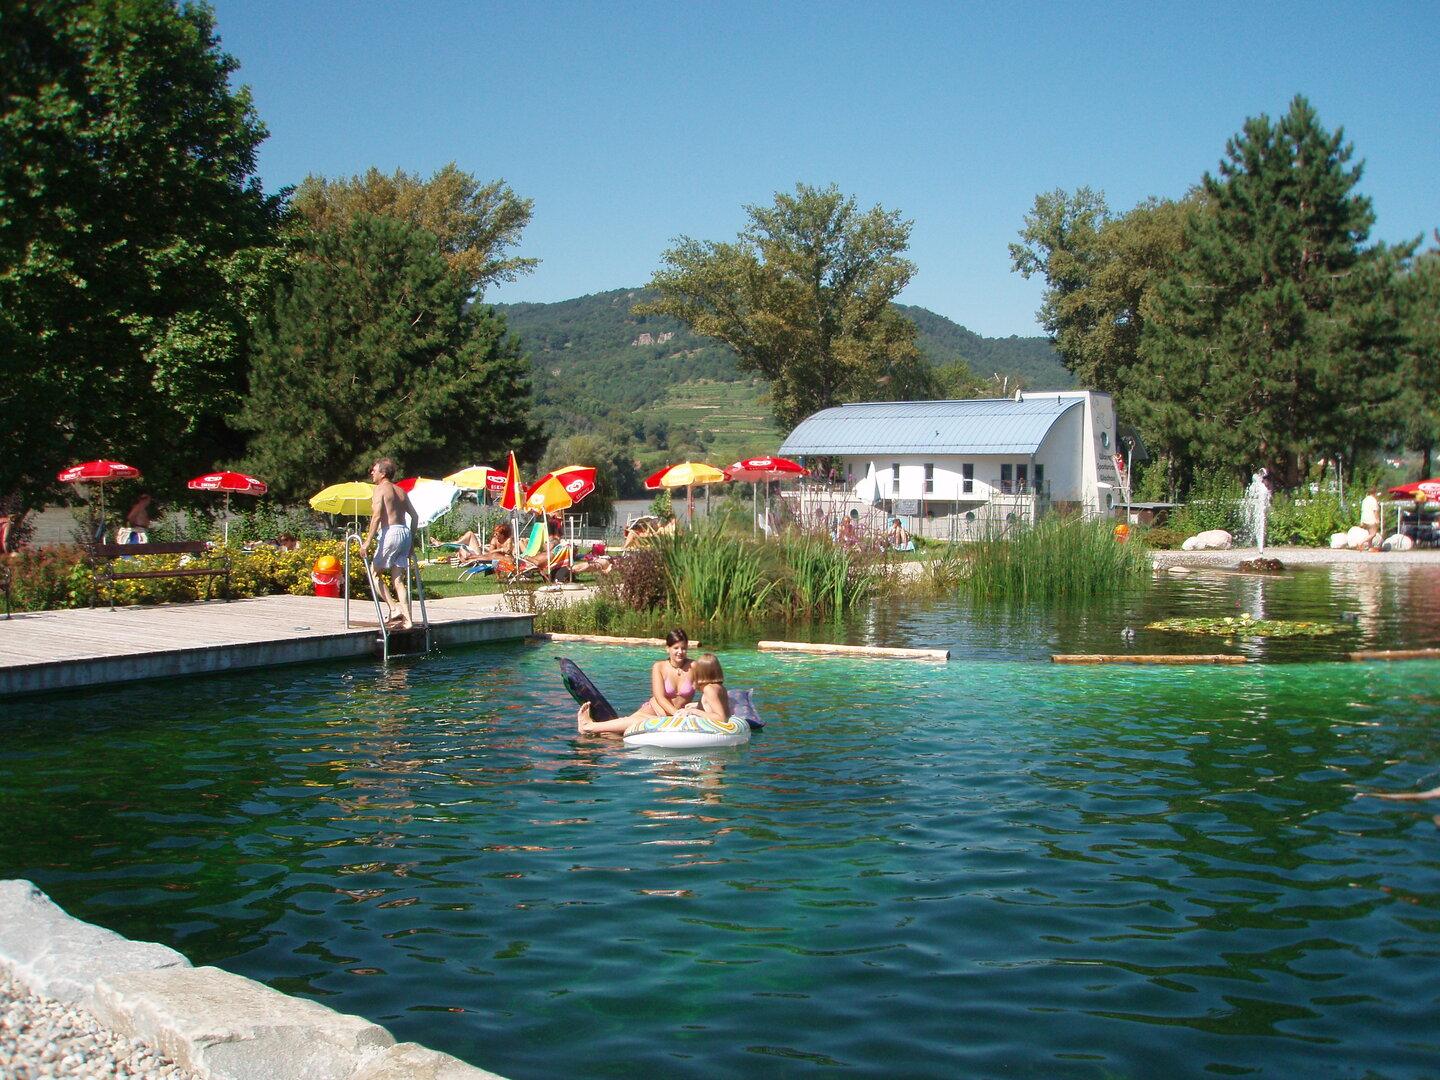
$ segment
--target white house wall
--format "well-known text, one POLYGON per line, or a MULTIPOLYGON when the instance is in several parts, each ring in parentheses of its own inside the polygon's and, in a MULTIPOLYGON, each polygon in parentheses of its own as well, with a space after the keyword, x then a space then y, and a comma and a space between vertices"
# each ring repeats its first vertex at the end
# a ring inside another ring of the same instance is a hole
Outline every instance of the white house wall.
POLYGON ((1085 423, 1084 409, 1075 408, 1063 413, 1051 426, 1036 453, 1036 462, 1045 462, 1045 479, 1049 498, 1056 502, 1083 502, 1085 495, 1084 445, 1085 423))

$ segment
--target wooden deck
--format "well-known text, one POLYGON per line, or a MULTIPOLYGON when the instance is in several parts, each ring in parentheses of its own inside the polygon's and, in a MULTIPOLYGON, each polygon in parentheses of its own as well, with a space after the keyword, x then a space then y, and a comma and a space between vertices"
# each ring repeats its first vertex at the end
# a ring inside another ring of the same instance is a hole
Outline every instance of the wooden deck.
MULTIPOLYGON (((8 621, 0 619, 0 696, 103 686, 130 681, 379 655, 374 603, 351 601, 352 626, 346 629, 342 601, 311 596, 270 596, 253 599, 165 605, 18 613, 8 621)), ((434 644, 447 645, 524 639, 532 632, 533 616, 508 613, 497 595, 430 600, 428 607, 434 644)))

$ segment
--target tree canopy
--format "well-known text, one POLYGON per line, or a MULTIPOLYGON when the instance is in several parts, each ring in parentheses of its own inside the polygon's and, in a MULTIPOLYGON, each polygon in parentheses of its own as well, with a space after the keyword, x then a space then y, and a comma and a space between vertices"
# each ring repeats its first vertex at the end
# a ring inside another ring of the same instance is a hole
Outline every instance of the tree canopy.
POLYGON ((44 496, 58 468, 76 460, 112 456, 139 466, 157 486, 211 467, 238 447, 223 419, 236 407, 242 387, 248 336, 246 306, 268 291, 279 202, 264 195, 254 174, 256 149, 266 135, 245 89, 230 89, 235 60, 220 50, 210 9, 158 0, 16 0, 6 4, 0 50, 0 347, 7 361, 0 397, 0 493, 17 492, 32 502, 44 496))
POLYGON ((508 448, 530 457, 538 448, 537 434, 530 425, 528 367, 518 344, 494 309, 469 305, 466 288, 446 264, 434 234, 394 219, 359 214, 341 229, 316 232, 304 242, 291 281, 279 290, 273 313, 259 329, 248 397, 237 423, 252 434, 248 465, 282 495, 305 496, 330 483, 362 477, 377 454, 390 454, 411 474, 441 475, 470 460, 498 460, 508 448))
POLYGON ((1126 392, 1138 361, 1147 307, 1158 281, 1173 268, 1184 245, 1184 224, 1190 215, 1203 211, 1203 197, 1196 192, 1179 202, 1150 198, 1124 215, 1113 215, 1101 193, 1083 187, 1071 194, 1058 190, 1037 196, 1018 242, 1009 245, 1013 268, 1026 277, 1041 273, 1047 282, 1039 317, 1065 363, 1081 385, 1113 394, 1118 409, 1127 410, 1126 392))
POLYGON ((1148 444, 1167 448, 1181 464, 1221 466, 1242 474, 1265 464, 1287 488, 1298 484, 1311 460, 1341 454, 1352 462, 1358 452, 1379 446, 1385 438, 1384 406, 1396 393, 1395 371, 1401 338, 1392 289, 1397 253, 1365 242, 1374 217, 1369 199, 1354 191, 1362 172, 1341 132, 1326 132, 1308 101, 1298 96, 1278 122, 1262 114, 1229 141, 1217 176, 1206 174, 1203 190, 1211 211, 1186 218, 1184 247, 1173 270, 1159 283, 1146 323, 1132 399, 1148 444))
POLYGON ((723 340, 737 353, 741 370, 757 372, 769 380, 775 418, 786 430, 810 413, 846 401, 907 396, 925 369, 915 342, 915 327, 892 307, 892 301, 909 281, 916 267, 903 257, 912 225, 879 205, 864 213, 833 185, 823 190, 799 183, 794 194, 777 193, 773 206, 746 206, 749 223, 734 242, 703 242, 683 237, 666 254, 651 283, 660 298, 636 306, 636 312, 672 315, 697 333, 723 340))
POLYGON ((427 180, 403 170, 387 175, 372 167, 364 174, 344 180, 329 180, 313 175, 306 178, 295 191, 291 207, 313 230, 331 231, 343 228, 357 214, 393 217, 437 235, 447 263, 461 278, 468 291, 478 296, 496 282, 513 281, 538 265, 539 260, 508 255, 531 220, 533 201, 518 197, 501 179, 484 184, 451 162, 427 180))

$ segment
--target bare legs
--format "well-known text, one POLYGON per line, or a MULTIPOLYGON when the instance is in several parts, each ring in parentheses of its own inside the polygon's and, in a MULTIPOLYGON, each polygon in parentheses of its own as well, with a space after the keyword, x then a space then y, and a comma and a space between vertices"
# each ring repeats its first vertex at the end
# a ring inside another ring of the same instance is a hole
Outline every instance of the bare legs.
POLYGON ((599 722, 590 720, 591 708, 590 702, 583 703, 577 713, 577 731, 581 734, 587 734, 605 736, 621 736, 642 714, 609 721, 599 722))

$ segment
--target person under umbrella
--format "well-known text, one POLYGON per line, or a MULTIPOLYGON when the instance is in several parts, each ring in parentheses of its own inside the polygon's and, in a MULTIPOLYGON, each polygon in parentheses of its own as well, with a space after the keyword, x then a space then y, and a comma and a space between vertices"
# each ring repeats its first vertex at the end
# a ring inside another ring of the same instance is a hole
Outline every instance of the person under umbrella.
POLYGON ((104 483, 119 479, 138 479, 141 475, 140 470, 132 466, 118 462, 101 459, 68 467, 57 474, 57 481, 68 483, 82 483, 99 485, 100 495, 100 513, 93 541, 97 543, 103 543, 105 534, 105 514, 104 483))

